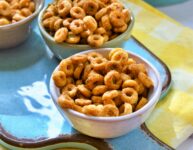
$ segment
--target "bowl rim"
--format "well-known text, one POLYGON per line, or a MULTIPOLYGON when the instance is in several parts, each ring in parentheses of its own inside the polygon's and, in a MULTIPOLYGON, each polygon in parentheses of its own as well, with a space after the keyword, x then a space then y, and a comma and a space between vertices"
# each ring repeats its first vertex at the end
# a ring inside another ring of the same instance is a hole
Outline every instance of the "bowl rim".
MULTIPOLYGON (((55 90, 57 87, 55 85, 51 75, 50 79, 49 88, 52 99, 57 108, 59 109, 60 113, 69 113, 77 117, 89 120, 92 120, 102 122, 115 122, 132 118, 142 115, 154 105, 159 99, 161 94, 162 86, 161 78, 159 73, 157 69, 147 60, 143 58, 137 54, 128 50, 126 50, 128 53, 138 58, 143 61, 152 69, 157 81, 158 81, 157 86, 154 93, 149 101, 145 106, 138 110, 129 114, 123 116, 111 117, 103 117, 84 115, 86 114, 81 113, 71 109, 63 109, 59 106, 57 102, 56 102, 58 97, 56 92, 55 90), (61 112, 62 111, 64 112, 61 112)), ((96 51, 100 53, 100 51, 104 51, 105 50, 109 51, 114 48, 101 48, 99 49, 95 49, 87 50, 73 55, 75 55, 82 54, 90 52, 96 51)), ((52 73, 56 70, 57 70, 59 65, 54 69, 54 70, 52 73)))
MULTIPOLYGON (((36 17, 43 7, 45 2, 45 0, 38 0, 40 1, 39 5, 36 9, 35 12, 34 12, 29 16, 24 19, 21 20, 15 23, 13 23, 6 25, 0 26, 0 30, 2 30, 14 28, 19 26, 31 20, 36 17)), ((33 0, 35 1, 35 4, 37 4, 37 0, 33 0)))
MULTIPOLYGON (((87 44, 88 45, 84 44, 70 44, 63 42, 65 43, 57 43, 55 42, 53 37, 48 33, 42 25, 42 16, 44 12, 49 5, 49 4, 45 7, 43 7, 45 8, 41 10, 38 16, 38 25, 41 32, 45 37, 49 39, 49 41, 50 41, 58 45, 65 46, 71 46, 69 47, 77 46, 81 48, 90 48, 88 49, 93 48, 91 47, 87 44)), ((115 38, 109 41, 104 43, 102 46, 103 47, 105 47, 109 45, 115 41, 118 41, 116 40, 121 41, 123 36, 124 38, 126 34, 127 35, 129 31, 131 32, 133 28, 135 20, 133 12, 132 13, 131 9, 127 8, 129 11, 131 15, 131 19, 129 23, 129 25, 126 31, 122 33, 115 38)))

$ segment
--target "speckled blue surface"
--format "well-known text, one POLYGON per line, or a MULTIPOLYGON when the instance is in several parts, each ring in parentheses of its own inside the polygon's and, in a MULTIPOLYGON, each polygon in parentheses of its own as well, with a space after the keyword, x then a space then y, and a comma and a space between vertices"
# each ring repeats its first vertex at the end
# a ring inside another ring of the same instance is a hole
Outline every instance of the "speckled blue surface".
MULTIPOLYGON (((48 49, 39 33, 37 26, 33 26, 33 29, 31 35, 25 43, 13 49, 3 50, 0 51, 0 125, 11 135, 20 139, 24 138, 31 139, 38 139, 43 137, 52 138, 56 137, 60 134, 70 134, 76 132, 69 124, 59 113, 51 99, 49 92, 48 85, 51 73, 58 64, 59 62, 48 49)), ((119 138, 109 139, 106 141, 116 150, 139 150, 143 149, 148 150, 160 150, 165 149, 147 135, 139 128, 119 138)), ((135 52, 154 63, 155 67, 159 68, 159 72, 161 73, 162 81, 164 82, 166 78, 166 73, 162 65, 143 48, 132 39, 125 44, 124 48, 135 52)))
POLYGON ((144 0, 154 6, 165 6, 179 3, 187 1, 188 0, 144 0))

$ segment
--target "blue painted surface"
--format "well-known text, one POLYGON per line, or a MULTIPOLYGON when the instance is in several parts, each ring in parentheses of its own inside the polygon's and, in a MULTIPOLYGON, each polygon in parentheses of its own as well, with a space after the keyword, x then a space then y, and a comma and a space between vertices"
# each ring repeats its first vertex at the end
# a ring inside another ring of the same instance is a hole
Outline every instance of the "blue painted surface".
POLYGON ((187 1, 188 0, 144 0, 154 6, 165 6, 179 3, 187 1))
MULTIPOLYGON (((56 137, 60 134, 70 134, 76 132, 62 116, 60 115, 50 97, 48 87, 50 76, 52 72, 59 62, 48 49, 41 37, 37 26, 34 27, 31 35, 25 43, 16 48, 0 51, 0 124, 8 133, 16 137, 21 138, 37 139, 43 137, 51 138, 56 137)), ((118 138, 106 140, 112 145, 115 150, 139 150, 143 149, 152 150, 164 149, 143 132, 142 130, 138 128, 126 135, 118 138)), ((125 44, 124 48, 135 52, 151 61, 159 70, 162 75, 162 81, 165 81, 165 71, 160 63, 141 47, 132 39, 125 44)))

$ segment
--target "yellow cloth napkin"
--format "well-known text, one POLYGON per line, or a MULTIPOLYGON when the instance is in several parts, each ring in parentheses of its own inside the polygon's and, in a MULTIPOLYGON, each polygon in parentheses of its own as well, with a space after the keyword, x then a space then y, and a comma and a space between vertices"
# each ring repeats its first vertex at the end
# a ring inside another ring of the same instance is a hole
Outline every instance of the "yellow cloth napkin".
POLYGON ((173 84, 172 88, 168 95, 163 99, 159 102, 154 111, 150 117, 146 122, 148 129, 158 138, 165 143, 174 148, 178 146, 185 140, 193 133, 193 30, 190 29, 183 26, 177 22, 141 0, 121 0, 130 7, 133 12, 135 16, 135 22, 134 29, 132 35, 150 50, 163 60, 167 64, 170 69, 172 74, 173 84))

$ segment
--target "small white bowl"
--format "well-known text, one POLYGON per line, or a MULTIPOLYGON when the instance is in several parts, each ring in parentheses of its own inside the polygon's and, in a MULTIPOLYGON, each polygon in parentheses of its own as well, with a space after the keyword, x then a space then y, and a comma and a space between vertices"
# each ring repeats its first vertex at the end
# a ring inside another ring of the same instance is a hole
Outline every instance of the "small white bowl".
POLYGON ((34 0, 36 8, 35 7, 35 12, 31 15, 20 21, 15 23, 2 26, 0 26, 0 49, 5 49, 14 47, 20 44, 24 41, 25 41, 28 36, 29 36, 30 32, 30 27, 31 23, 38 14, 43 7, 44 3, 44 0, 34 0))
MULTIPOLYGON (((82 133, 92 137, 103 138, 112 138, 117 137, 123 135, 136 128, 140 126, 148 117, 151 113, 154 108, 160 97, 162 86, 161 79, 159 74, 156 68, 146 60, 142 58, 136 54, 129 52, 129 56, 138 62, 141 62, 145 64, 148 69, 148 75, 150 76, 154 83, 154 87, 149 91, 148 98, 148 103, 143 107, 137 111, 130 114, 124 116, 114 117, 101 117, 89 116, 75 111, 70 109, 66 109, 64 110, 58 105, 57 100, 59 96, 59 89, 56 87, 51 77, 50 82, 50 92, 55 104, 62 115, 63 117, 67 118, 74 128, 81 132, 82 133)), ((107 56, 111 48, 106 48, 104 49, 100 49, 85 51, 78 54, 84 54, 95 51, 100 53, 104 56, 107 56)), ((59 69, 58 68, 57 66, 55 70, 59 69)))

